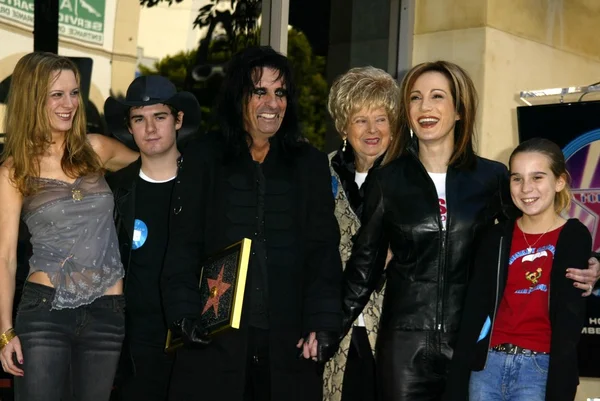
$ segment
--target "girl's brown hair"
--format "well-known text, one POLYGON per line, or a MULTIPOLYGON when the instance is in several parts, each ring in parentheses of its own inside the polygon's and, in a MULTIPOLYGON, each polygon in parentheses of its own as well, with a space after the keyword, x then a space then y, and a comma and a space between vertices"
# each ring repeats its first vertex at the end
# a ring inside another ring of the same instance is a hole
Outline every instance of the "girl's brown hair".
POLYGON ((469 168, 474 165, 476 158, 473 146, 473 141, 478 100, 477 93, 472 80, 466 71, 457 65, 447 61, 424 62, 412 68, 403 78, 400 89, 401 95, 399 122, 400 140, 392 142, 382 164, 387 164, 406 152, 411 142, 409 108, 411 91, 416 80, 426 72, 438 72, 445 76, 448 80, 455 108, 461 119, 456 121, 454 135, 454 149, 448 164, 460 168, 469 168))
POLYGON ((560 192, 556 194, 554 201, 555 212, 559 214, 564 210, 570 207, 572 196, 570 189, 571 178, 566 168, 566 163, 564 155, 559 146, 550 140, 542 138, 533 138, 519 144, 512 153, 509 159, 509 170, 512 163, 514 156, 520 153, 539 153, 545 156, 549 161, 550 170, 551 170, 556 179, 563 177, 565 180, 565 186, 560 192))
MULTIPOLYGON (((16 188, 25 196, 35 193, 35 184, 31 179, 40 175, 39 159, 52 143, 50 120, 46 110, 46 105, 50 88, 58 76, 53 79, 54 75, 63 71, 73 71, 78 85, 80 84, 80 74, 75 64, 70 59, 51 53, 35 52, 26 55, 19 60, 13 73, 7 99, 5 118, 6 139, 1 161, 11 158, 12 180, 16 188)), ((86 121, 83 101, 79 92, 78 97, 79 105, 74 115, 72 128, 65 134, 64 151, 61 161, 62 170, 69 177, 74 178, 101 171, 101 162, 86 138, 86 121)))

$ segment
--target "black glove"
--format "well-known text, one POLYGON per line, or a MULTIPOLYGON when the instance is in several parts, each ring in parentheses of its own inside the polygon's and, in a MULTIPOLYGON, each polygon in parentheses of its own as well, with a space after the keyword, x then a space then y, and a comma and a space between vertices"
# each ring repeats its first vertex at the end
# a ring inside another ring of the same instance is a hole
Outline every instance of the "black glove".
POLYGON ((338 350, 341 339, 339 333, 330 331, 316 331, 317 349, 317 363, 325 363, 333 357, 338 350))
POLYGON ((197 344, 198 345, 207 345, 211 343, 211 339, 208 335, 207 331, 200 325, 198 320, 194 320, 189 318, 183 318, 178 320, 172 324, 171 329, 181 336, 184 342, 184 344, 189 345, 197 344))

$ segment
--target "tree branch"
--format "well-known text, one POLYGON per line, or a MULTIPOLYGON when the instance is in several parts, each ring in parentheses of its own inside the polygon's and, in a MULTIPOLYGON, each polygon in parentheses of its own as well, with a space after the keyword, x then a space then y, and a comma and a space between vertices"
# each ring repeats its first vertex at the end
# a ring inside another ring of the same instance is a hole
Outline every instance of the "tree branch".
POLYGON ((178 3, 182 2, 184 0, 139 0, 142 7, 146 7, 150 8, 155 6, 163 2, 168 3, 168 6, 172 6, 173 2, 178 3))

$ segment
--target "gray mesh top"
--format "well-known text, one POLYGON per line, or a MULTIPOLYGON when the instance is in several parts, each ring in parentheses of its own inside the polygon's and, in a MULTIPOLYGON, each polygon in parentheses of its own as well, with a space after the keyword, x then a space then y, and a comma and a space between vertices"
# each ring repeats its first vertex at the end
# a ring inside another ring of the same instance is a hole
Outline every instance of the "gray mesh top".
POLYGON ((45 178, 35 178, 39 189, 36 193, 25 198, 23 204, 23 219, 29 228, 33 250, 33 255, 30 260, 30 274, 39 271, 47 273, 56 291, 52 304, 52 309, 74 308, 91 303, 124 276, 124 272, 119 253, 117 237, 112 215, 114 204, 112 193, 102 175, 79 177, 73 184, 64 181, 45 178))

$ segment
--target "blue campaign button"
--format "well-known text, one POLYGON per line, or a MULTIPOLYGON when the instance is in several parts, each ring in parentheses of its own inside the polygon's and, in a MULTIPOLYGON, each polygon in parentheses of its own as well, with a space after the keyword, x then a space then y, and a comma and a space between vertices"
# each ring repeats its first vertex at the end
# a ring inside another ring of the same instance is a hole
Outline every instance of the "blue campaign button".
POLYGON ((144 245, 147 239, 148 235, 148 229, 146 224, 142 221, 136 218, 134 224, 134 229, 132 243, 132 249, 137 249, 144 245))

